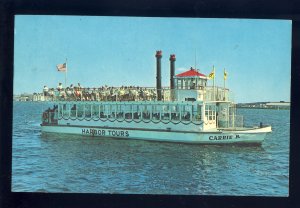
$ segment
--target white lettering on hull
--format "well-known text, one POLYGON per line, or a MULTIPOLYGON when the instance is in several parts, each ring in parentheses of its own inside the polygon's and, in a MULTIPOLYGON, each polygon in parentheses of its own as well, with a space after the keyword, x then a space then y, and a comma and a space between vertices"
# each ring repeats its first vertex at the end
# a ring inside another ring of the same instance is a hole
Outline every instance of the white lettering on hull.
POLYGON ((213 136, 209 136, 209 140, 213 141, 214 140, 227 140, 236 139, 240 139, 240 135, 238 134, 234 135, 236 136, 231 135, 227 135, 213 136))
POLYGON ((123 137, 129 137, 129 133, 128 131, 118 130, 112 130, 96 129, 90 128, 86 128, 81 130, 83 135, 101 136, 106 136, 123 137))

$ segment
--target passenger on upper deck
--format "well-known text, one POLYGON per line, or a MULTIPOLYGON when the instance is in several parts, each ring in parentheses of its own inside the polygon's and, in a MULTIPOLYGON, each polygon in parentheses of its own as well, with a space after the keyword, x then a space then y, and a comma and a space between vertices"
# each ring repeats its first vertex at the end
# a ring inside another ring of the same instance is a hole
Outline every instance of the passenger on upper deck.
POLYGON ((66 89, 66 93, 67 97, 71 98, 73 94, 73 89, 72 91, 70 87, 67 87, 66 89))
POLYGON ((60 91, 63 89, 62 83, 59 83, 58 87, 57 85, 57 90, 60 91))
POLYGON ((44 96, 48 96, 48 90, 49 90, 47 86, 45 85, 43 89, 44 96))
POLYGON ((74 93, 76 100, 81 100, 81 99, 82 95, 81 97, 82 94, 80 89, 78 89, 80 88, 75 86, 74 89, 74 93))
POLYGON ((69 96, 73 95, 74 91, 74 87, 72 83, 69 88, 68 86, 66 89, 67 91, 67 95, 69 96))
POLYGON ((83 89, 83 86, 80 85, 80 83, 78 83, 78 89, 81 90, 83 89))

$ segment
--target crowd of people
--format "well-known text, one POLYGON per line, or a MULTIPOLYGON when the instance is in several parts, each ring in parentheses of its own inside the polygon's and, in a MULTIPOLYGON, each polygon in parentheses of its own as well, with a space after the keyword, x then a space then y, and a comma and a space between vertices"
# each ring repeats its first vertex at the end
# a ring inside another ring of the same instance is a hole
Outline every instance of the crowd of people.
POLYGON ((79 101, 128 101, 151 100, 156 100, 157 96, 156 88, 148 88, 136 86, 128 86, 114 87, 110 87, 106 85, 98 88, 85 88, 78 83, 77 86, 71 85, 65 88, 63 86, 60 82, 56 88, 49 88, 46 86, 44 86, 43 91, 44 97, 45 95, 46 100, 63 100, 70 101, 74 100, 79 101))

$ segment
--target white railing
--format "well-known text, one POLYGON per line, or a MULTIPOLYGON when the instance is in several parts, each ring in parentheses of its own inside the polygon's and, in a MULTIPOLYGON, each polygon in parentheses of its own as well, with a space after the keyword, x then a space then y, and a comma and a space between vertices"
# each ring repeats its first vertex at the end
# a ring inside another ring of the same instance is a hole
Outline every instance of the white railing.
POLYGON ((206 93, 205 100, 208 101, 233 101, 233 95, 229 90, 229 89, 218 87, 217 87, 210 86, 206 87, 206 93))
POLYGON ((236 127, 243 127, 244 125, 244 120, 242 115, 236 115, 232 116, 229 116, 229 126, 227 126, 231 128, 236 127))
POLYGON ((226 118, 228 119, 219 119, 218 122, 218 127, 221 128, 229 128, 244 127, 244 120, 242 115, 230 115, 230 116, 226 118))

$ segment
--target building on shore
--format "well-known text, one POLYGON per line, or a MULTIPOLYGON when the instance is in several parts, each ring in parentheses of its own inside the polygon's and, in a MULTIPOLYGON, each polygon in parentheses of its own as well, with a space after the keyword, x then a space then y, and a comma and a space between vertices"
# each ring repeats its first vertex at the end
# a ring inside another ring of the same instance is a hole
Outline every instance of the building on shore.
POLYGON ((45 101, 45 97, 44 97, 43 93, 34 93, 33 96, 33 101, 37 101, 35 102, 41 101, 45 101))
POLYGON ((25 93, 23 93, 19 95, 13 95, 13 101, 33 101, 33 94, 25 93))
POLYGON ((46 101, 44 96, 43 93, 35 93, 31 94, 27 93, 23 93, 19 95, 13 95, 13 101, 18 101, 22 102, 31 101, 37 102, 42 101, 46 101))
POLYGON ((279 102, 261 102, 245 103, 238 103, 237 106, 239 108, 252 108, 269 109, 290 109, 290 102, 281 101, 279 102))

